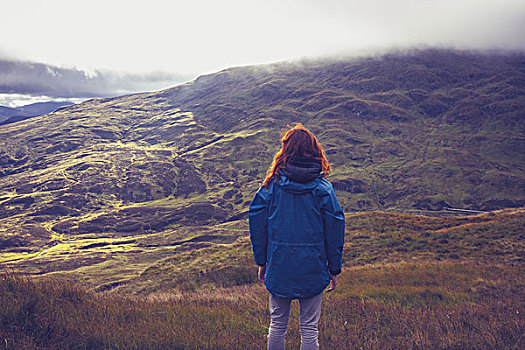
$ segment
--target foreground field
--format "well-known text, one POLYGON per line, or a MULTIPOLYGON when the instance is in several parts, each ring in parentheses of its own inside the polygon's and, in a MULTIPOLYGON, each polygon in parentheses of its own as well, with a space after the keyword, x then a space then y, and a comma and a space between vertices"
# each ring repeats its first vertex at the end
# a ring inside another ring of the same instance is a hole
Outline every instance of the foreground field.
MULTIPOLYGON (((267 292, 256 280, 256 269, 252 260, 245 220, 205 228, 194 228, 190 238, 180 238, 191 233, 182 230, 177 237, 169 234, 138 237, 123 250, 116 240, 90 238, 83 242, 69 243, 68 248, 56 247, 36 256, 4 262, 6 267, 0 277, 0 345, 10 349, 264 349, 269 317, 267 310, 267 292)), ((525 345, 524 209, 510 209, 473 216, 444 218, 376 212, 347 214, 344 268, 337 290, 324 298, 320 330, 320 342, 323 349, 523 349, 525 345)), ((297 349, 300 341, 298 329, 298 305, 294 304, 287 343, 297 349)))
MULTIPOLYGON (((525 319, 525 279, 522 266, 443 261, 437 262, 404 263, 380 266, 355 267, 342 272, 340 284, 334 293, 325 295, 320 326, 320 344, 323 349, 522 349, 524 345, 525 319)), ((5 273, 0 276, 0 338, 3 348, 14 349, 264 349, 269 319, 267 312, 267 293, 263 286, 254 284, 210 290, 158 295, 154 297, 134 297, 88 291, 75 284, 49 279, 36 282, 21 276, 5 273)), ((298 329, 298 305, 294 303, 287 340, 289 348, 298 348, 300 340, 298 329)))

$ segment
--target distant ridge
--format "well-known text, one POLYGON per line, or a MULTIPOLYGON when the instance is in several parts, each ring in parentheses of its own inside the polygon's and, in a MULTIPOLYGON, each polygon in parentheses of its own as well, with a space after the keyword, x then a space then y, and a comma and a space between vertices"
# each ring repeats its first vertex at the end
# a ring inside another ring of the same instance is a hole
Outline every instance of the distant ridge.
POLYGON ((34 117, 47 114, 52 112, 56 110, 61 107, 71 105, 74 103, 70 102, 64 102, 51 101, 47 102, 40 102, 18 107, 13 108, 9 107, 0 106, 0 125, 10 124, 16 122, 34 117))

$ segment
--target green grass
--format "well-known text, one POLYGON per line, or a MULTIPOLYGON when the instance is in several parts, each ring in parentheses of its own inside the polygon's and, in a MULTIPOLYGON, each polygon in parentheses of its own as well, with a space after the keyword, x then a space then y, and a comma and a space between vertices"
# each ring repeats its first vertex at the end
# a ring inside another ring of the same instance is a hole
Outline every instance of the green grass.
MULTIPOLYGON (((206 281, 204 288, 224 287, 247 283, 254 280, 237 267, 252 264, 247 219, 212 225, 196 226, 176 225, 160 231, 83 233, 78 235, 73 231, 64 231, 63 235, 54 235, 50 242, 41 246, 30 246, 33 238, 28 230, 28 247, 5 249, 0 255, 0 263, 6 268, 43 275, 50 274, 60 274, 81 282, 91 288, 110 289, 127 293, 146 294, 176 289, 193 290, 200 287, 196 280, 206 281)), ((421 261, 435 262, 448 260, 498 262, 509 264, 523 264, 525 260, 525 221, 523 209, 510 209, 471 216, 436 217, 388 212, 374 212, 346 213, 344 263, 347 267, 421 261)), ((152 212, 159 217, 161 211, 175 212, 164 207, 152 207, 152 212)), ((142 219, 146 223, 146 214, 137 206, 142 219)), ((125 217, 110 217, 110 222, 117 222, 125 217)))

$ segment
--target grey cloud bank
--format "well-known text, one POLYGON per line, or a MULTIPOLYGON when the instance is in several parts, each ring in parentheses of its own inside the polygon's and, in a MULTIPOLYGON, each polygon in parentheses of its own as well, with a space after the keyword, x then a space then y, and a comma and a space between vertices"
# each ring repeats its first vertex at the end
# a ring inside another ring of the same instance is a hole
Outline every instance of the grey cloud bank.
POLYGON ((120 95, 136 92, 160 90, 188 80, 190 76, 186 76, 158 72, 146 74, 127 74, 104 71, 85 71, 77 69, 60 67, 38 63, 0 59, 0 105, 11 106, 17 106, 30 103, 49 100, 78 102, 83 99, 94 97, 104 97, 120 95))

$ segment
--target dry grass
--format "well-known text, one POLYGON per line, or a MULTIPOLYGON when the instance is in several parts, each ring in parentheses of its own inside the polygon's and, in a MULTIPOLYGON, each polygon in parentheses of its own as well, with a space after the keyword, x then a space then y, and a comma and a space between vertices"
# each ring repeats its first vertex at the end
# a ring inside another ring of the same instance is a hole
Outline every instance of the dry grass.
MULTIPOLYGON (((325 296, 320 324, 320 343, 323 349, 519 349, 524 347, 525 319, 525 279, 521 266, 449 262, 428 262, 359 267, 343 271, 340 284, 335 292, 325 296)), ((4 273, 0 279, 0 341, 9 349, 27 348, 76 349, 264 349, 269 319, 267 311, 267 293, 262 286, 254 284, 229 288, 134 297, 87 291, 77 285, 64 281, 49 279, 34 281, 19 275, 4 273)), ((300 340, 298 329, 298 306, 294 301, 287 343, 293 348, 298 348, 300 340)))

